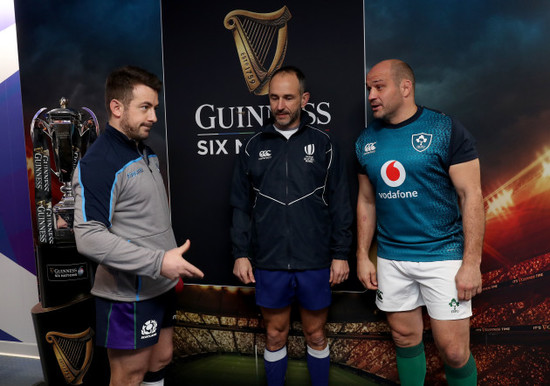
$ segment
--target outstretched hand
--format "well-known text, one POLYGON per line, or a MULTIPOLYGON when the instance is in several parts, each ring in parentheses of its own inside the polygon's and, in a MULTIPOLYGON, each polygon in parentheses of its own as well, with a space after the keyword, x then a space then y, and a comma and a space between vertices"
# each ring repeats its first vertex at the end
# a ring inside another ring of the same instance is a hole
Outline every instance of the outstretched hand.
POLYGON ((203 278, 204 274, 202 271, 184 259, 183 256, 190 248, 190 241, 186 240, 184 244, 179 247, 169 250, 165 252, 161 268, 161 275, 173 280, 177 280, 181 277, 190 277, 203 278))

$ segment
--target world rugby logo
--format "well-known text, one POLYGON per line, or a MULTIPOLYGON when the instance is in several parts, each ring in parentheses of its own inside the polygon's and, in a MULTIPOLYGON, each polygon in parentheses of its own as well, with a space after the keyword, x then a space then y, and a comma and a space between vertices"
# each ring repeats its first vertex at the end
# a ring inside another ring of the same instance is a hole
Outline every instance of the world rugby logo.
POLYGON ((142 327, 141 332, 141 334, 143 338, 155 336, 157 329, 157 322, 154 320, 147 320, 142 327))
POLYGON ((304 147, 304 151, 306 155, 304 158, 304 161, 308 163, 314 163, 315 161, 314 156, 313 156, 315 152, 315 145, 313 144, 309 144, 305 146, 304 147))
POLYGON ((381 169, 381 176, 383 180, 388 186, 393 187, 397 187, 403 184, 406 177, 406 173, 404 167, 399 161, 393 160, 385 162, 381 169))

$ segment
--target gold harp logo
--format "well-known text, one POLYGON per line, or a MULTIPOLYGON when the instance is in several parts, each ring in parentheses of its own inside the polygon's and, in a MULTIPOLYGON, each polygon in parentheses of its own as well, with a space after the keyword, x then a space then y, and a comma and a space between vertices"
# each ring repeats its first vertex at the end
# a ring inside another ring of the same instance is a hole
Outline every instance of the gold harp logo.
POLYGON ((83 383, 82 379, 90 367, 93 354, 93 330, 89 328, 81 333, 73 334, 68 334, 52 331, 47 333, 45 337, 47 342, 52 345, 58 364, 67 383, 73 385, 78 385, 83 383))
POLYGON ((243 73, 249 91, 257 95, 264 95, 268 93, 268 84, 272 74, 282 65, 287 50, 287 22, 291 17, 290 10, 285 6, 277 11, 269 13, 257 13, 244 10, 234 10, 225 15, 224 24, 227 29, 232 31, 243 73))

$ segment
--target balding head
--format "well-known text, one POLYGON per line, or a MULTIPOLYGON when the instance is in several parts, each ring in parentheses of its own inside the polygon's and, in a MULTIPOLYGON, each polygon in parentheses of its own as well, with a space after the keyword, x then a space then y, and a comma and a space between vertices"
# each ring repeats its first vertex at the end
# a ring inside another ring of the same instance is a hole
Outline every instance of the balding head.
POLYGON ((411 117, 415 113, 417 109, 414 96, 414 87, 415 83, 414 74, 410 66, 401 60, 391 59, 380 62, 373 66, 367 75, 366 83, 369 94, 368 100, 373 111, 374 117, 384 120, 390 123, 395 124, 411 117))
POLYGON ((373 66, 370 72, 384 71, 389 71, 390 76, 398 87, 400 85, 402 80, 407 80, 411 81, 412 86, 412 90, 414 93, 415 83, 415 78, 414 73, 411 67, 405 62, 401 60, 397 59, 389 59, 380 62, 373 66))

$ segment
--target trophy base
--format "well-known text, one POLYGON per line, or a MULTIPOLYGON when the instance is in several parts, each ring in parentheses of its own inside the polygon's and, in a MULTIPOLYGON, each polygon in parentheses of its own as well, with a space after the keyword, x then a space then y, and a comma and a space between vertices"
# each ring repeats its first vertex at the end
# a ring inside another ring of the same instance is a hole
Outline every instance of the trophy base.
POLYGON ((77 252, 76 245, 74 244, 60 245, 39 244, 36 248, 36 256, 39 292, 40 302, 44 308, 53 307, 65 304, 83 296, 89 295, 92 286, 95 269, 92 265, 92 262, 77 252))

